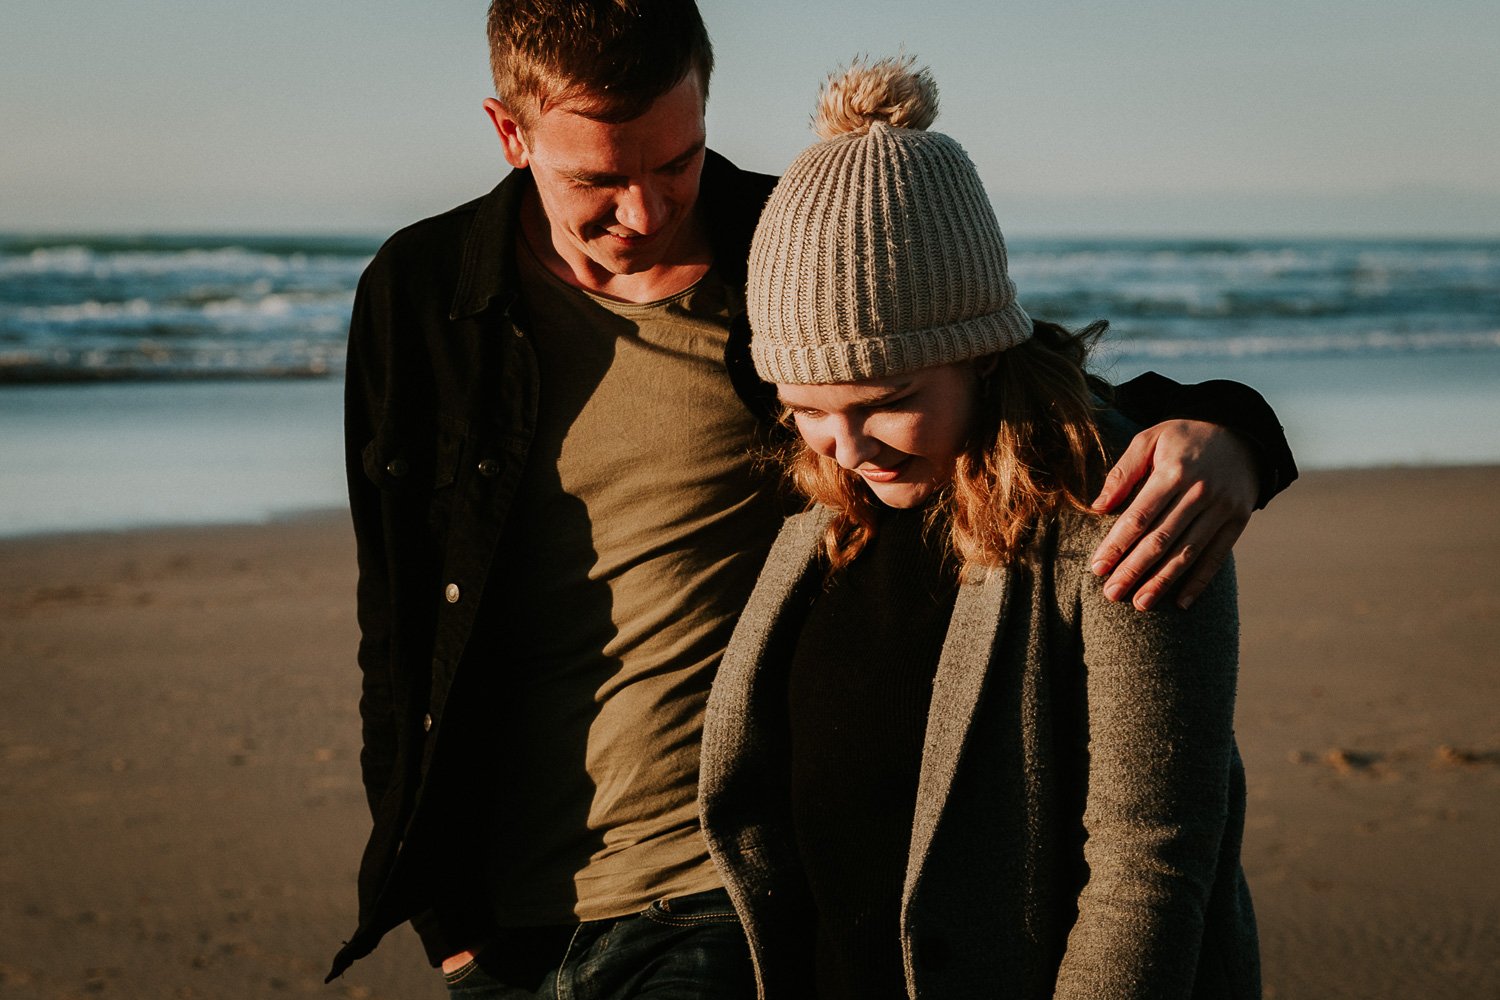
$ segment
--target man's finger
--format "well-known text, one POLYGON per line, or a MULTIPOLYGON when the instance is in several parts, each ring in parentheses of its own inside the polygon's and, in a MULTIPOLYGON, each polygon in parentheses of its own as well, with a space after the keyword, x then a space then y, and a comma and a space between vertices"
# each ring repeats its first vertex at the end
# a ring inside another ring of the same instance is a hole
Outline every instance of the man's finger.
POLYGON ((1186 611, 1207 587, 1217 574, 1248 523, 1248 518, 1236 518, 1224 523, 1206 547, 1179 589, 1176 604, 1186 611))
POLYGON ((1146 475, 1151 467, 1151 458, 1155 449, 1155 437, 1144 432, 1136 435, 1128 447, 1108 473, 1101 491, 1091 505, 1097 511, 1108 511, 1123 501, 1146 475))
POLYGON ((1181 535, 1167 543, 1170 551, 1149 570, 1149 575, 1135 589, 1132 604, 1137 610, 1146 611, 1157 605, 1166 594, 1195 567, 1199 565, 1207 553, 1209 545, 1216 541, 1217 522, 1208 516, 1197 516, 1181 535))
MULTIPOLYGON (((1162 512, 1181 505, 1175 486, 1169 485, 1159 476, 1149 480, 1112 526, 1090 558, 1091 569, 1097 576, 1118 572, 1117 565, 1127 552, 1135 555, 1155 527, 1162 512)), ((1147 565, 1137 565, 1137 575, 1147 569, 1147 565)), ((1112 578, 1111 583, 1124 582, 1124 578, 1112 578)))
MULTIPOLYGON (((1139 598, 1133 603, 1143 609, 1150 606, 1177 575, 1193 561, 1218 528, 1205 501, 1202 484, 1194 484, 1185 491, 1174 496, 1165 512, 1128 552, 1106 582, 1104 592, 1109 600, 1123 600, 1144 586, 1151 595, 1143 605, 1139 598), (1158 577, 1163 571, 1162 565, 1182 556, 1186 551, 1186 561, 1179 567, 1166 567, 1165 575, 1158 577)), ((1152 488, 1149 482, 1142 497, 1152 488)), ((1123 518, 1131 514, 1128 509, 1123 518)))
POLYGON ((1132 604, 1138 611, 1148 611, 1158 603, 1164 593, 1172 586, 1175 581, 1199 556, 1199 549, 1190 542, 1178 548, 1171 557, 1160 562, 1151 576, 1137 588, 1132 599, 1132 604))

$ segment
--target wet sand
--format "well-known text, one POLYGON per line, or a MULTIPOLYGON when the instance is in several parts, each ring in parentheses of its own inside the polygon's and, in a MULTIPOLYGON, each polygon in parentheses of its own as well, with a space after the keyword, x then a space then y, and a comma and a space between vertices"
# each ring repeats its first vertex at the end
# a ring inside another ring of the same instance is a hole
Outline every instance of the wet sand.
MULTIPOLYGON (((0 998, 432 997, 444 990, 405 928, 333 986, 321 985, 331 955, 352 930, 354 872, 369 820, 359 782, 352 545, 343 515, 323 514, 252 527, 192 528, 0 541, 0 998)), ((1238 732, 1251 784, 1245 863, 1260 916, 1267 998, 1309 1000, 1500 996, 1500 652, 1500 467, 1312 472, 1256 519, 1238 551, 1244 627, 1238 732)))

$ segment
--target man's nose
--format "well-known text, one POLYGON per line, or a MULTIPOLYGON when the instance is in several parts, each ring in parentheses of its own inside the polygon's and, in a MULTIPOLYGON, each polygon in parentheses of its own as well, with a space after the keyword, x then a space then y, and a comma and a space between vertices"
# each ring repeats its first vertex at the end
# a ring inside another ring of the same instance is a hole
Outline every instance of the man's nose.
POLYGON ((667 214, 666 201, 651 184, 633 184, 625 189, 617 201, 615 211, 617 221, 637 234, 649 235, 655 232, 665 221, 667 214))

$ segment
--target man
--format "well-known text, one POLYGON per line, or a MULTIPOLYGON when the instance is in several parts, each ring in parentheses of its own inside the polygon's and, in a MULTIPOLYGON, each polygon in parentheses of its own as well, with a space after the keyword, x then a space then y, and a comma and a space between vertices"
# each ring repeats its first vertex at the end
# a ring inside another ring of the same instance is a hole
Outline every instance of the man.
MULTIPOLYGON (((471 996, 753 996, 746 944, 697 829, 696 774, 702 709, 715 666, 783 513, 783 501, 754 454, 777 433, 773 397, 750 367, 742 294, 749 237, 774 179, 741 171, 705 148, 704 114, 713 55, 693 0, 494 0, 489 25, 497 97, 484 103, 513 172, 488 196, 397 233, 362 277, 351 327, 345 426, 351 502, 358 546, 364 779, 375 824, 360 871, 360 928, 335 960, 332 976, 372 949, 387 930, 410 919, 452 987, 471 996)), ((1151 428, 1133 446, 1100 502, 1111 505, 1153 472, 1098 557, 1111 594, 1147 607, 1178 581, 1180 601, 1204 586, 1255 506, 1296 475, 1273 415, 1252 391, 1226 383, 1194 388, 1152 378, 1121 388, 1121 405, 1138 418, 1185 414, 1231 425, 1239 434, 1182 419, 1151 428)))

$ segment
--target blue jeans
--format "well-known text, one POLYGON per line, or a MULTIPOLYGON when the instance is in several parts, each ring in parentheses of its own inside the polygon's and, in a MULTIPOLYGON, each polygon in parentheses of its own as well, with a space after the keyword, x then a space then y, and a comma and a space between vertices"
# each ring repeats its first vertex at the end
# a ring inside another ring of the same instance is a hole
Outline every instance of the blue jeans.
POLYGON ((510 929, 480 951, 474 961, 444 976, 450 997, 468 1000, 626 1000, 633 997, 654 1000, 752 1000, 756 992, 747 943, 726 891, 719 889, 658 901, 641 913, 626 917, 581 923, 573 928, 510 929))

